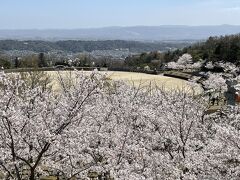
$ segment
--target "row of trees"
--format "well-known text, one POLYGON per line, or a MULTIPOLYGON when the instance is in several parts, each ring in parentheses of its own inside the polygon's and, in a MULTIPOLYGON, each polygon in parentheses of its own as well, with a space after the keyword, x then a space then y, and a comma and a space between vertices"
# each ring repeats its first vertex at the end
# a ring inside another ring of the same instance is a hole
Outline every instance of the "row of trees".
POLYGON ((93 56, 83 53, 77 54, 71 55, 73 56, 61 55, 57 55, 49 53, 49 54, 40 53, 38 54, 31 54, 19 57, 12 58, 12 57, 5 55, 4 54, 0 55, 0 67, 3 67, 4 69, 17 68, 26 68, 51 67, 59 65, 67 66, 72 67, 70 66, 79 67, 101 67, 120 68, 124 66, 124 62, 123 61, 118 59, 114 59, 110 57, 102 57, 94 58, 93 56))
POLYGON ((166 92, 158 88, 146 89, 130 86, 122 82, 109 82, 104 76, 95 71, 87 75, 83 72, 75 72, 74 76, 67 85, 62 79, 60 74, 62 93, 57 94, 39 84, 35 86, 29 86, 20 74, 0 74, 0 104, 0 172, 4 173, 6 179, 23 179, 27 177, 32 180, 37 178, 41 175, 55 175, 69 179, 73 177, 81 179, 97 176, 99 180, 104 177, 119 179, 224 179, 240 179, 240 160, 239 155, 240 151, 239 118, 240 109, 236 107, 225 110, 219 114, 205 115, 205 100, 181 91, 166 92))

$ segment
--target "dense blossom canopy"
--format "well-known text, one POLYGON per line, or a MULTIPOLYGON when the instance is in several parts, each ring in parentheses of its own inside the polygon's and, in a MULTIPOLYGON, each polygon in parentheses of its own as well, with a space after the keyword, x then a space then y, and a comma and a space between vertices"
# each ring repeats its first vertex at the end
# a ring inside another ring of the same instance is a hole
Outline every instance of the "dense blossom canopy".
POLYGON ((75 82, 67 86, 62 83, 62 93, 57 95, 41 86, 31 87, 26 85, 19 74, 7 75, 3 73, 0 76, 0 120, 0 172, 10 179, 24 179, 24 175, 34 180, 41 175, 58 175, 66 178, 77 177, 78 179, 89 178, 89 174, 96 173, 100 176, 110 176, 116 179, 150 179, 239 179, 240 175, 239 163, 240 161, 239 108, 229 109, 220 114, 210 115, 205 115, 205 108, 203 100, 199 97, 194 97, 182 92, 166 92, 158 88, 151 89, 129 86, 122 82, 109 82, 106 77, 95 72, 89 75, 82 72, 76 72, 75 82))

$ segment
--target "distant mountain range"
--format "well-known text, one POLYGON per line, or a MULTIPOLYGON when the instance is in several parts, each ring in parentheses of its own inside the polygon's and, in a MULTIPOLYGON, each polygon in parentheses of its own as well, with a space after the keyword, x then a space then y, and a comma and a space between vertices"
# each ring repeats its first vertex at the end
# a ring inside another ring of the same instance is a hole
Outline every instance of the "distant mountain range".
POLYGON ((0 39, 30 40, 93 40, 124 40, 147 41, 166 41, 193 40, 193 41, 206 39, 210 36, 216 36, 233 34, 240 33, 240 26, 229 25, 209 26, 185 26, 165 25, 163 26, 145 26, 123 27, 114 27, 79 29, 49 29, 39 30, 35 29, 23 30, 0 30, 0 39))

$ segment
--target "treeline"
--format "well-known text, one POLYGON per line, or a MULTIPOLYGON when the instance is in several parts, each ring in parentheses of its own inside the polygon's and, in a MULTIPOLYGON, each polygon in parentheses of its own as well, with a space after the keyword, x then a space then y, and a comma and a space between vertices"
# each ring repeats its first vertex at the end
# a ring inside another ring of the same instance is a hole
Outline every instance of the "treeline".
POLYGON ((11 58, 9 56, 3 55, 0 54, 0 68, 8 69, 13 68, 29 68, 46 67, 50 66, 48 58, 44 56, 44 53, 40 53, 38 54, 32 54, 27 56, 21 57, 23 58, 16 57, 15 59, 11 60, 11 58))
POLYGON ((142 53, 139 55, 135 55, 127 57, 124 62, 126 67, 136 67, 145 68, 143 67, 148 66, 152 68, 157 68, 161 66, 161 64, 163 64, 165 60, 164 59, 164 53, 161 53, 157 51, 152 51, 154 52, 146 53, 142 53))
POLYGON ((125 49, 129 49, 130 52, 138 52, 155 51, 160 50, 162 51, 174 48, 182 48, 189 44, 187 43, 181 43, 175 42, 177 43, 155 42, 145 42, 129 41, 117 40, 95 41, 77 41, 71 40, 51 42, 52 41, 27 41, 7 40, 1 40, 0 43, 0 51, 2 50, 6 51, 15 50, 23 51, 24 50, 38 52, 47 52, 57 50, 76 53, 79 52, 83 52, 85 51, 90 52, 94 50, 106 50, 125 49))
POLYGON ((187 53, 192 55, 193 59, 193 60, 197 61, 200 59, 206 60, 214 62, 221 61, 226 62, 230 62, 239 65, 240 63, 240 34, 236 34, 238 35, 223 36, 217 37, 210 37, 207 41, 202 43, 198 43, 192 46, 187 47, 182 50, 177 50, 173 52, 169 52, 165 54, 165 60, 167 61, 171 60, 175 60, 181 55, 187 53))
POLYGON ((0 54, 0 69, 6 69, 29 68, 33 68, 52 67, 59 66, 70 67, 74 66, 75 67, 98 67, 121 68, 124 66, 123 61, 122 61, 118 59, 112 59, 108 57, 104 57, 96 58, 88 54, 82 53, 78 53, 73 56, 69 57, 64 55, 60 56, 56 56, 55 54, 41 53, 35 53, 26 55, 19 57, 11 57, 5 54, 0 54))

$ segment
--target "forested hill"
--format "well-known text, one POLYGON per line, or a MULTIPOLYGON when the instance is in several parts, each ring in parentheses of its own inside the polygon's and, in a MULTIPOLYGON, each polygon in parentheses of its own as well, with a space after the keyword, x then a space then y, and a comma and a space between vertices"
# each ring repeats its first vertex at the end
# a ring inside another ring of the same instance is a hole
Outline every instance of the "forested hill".
POLYGON ((170 49, 181 48, 185 47, 190 44, 187 42, 174 42, 170 43, 162 42, 145 42, 129 41, 117 40, 95 41, 73 41, 75 40, 59 41, 54 42, 48 41, 29 41, 7 40, 0 40, 0 50, 7 51, 14 50, 18 50, 20 51, 25 50, 39 52, 47 52, 51 51, 60 50, 70 52, 81 52, 86 51, 90 52, 94 50, 110 50, 123 49, 127 49, 131 52, 137 52, 156 51, 160 50, 161 51, 165 51, 170 49))
POLYGON ((191 54, 194 60, 204 59, 212 61, 220 61, 231 62, 236 64, 240 64, 240 34, 236 34, 238 35, 234 35, 215 37, 211 37, 205 42, 196 44, 192 46, 185 48, 182 50, 177 50, 173 52, 170 52, 165 55, 165 58, 168 60, 175 59, 180 55, 187 53, 191 54))

